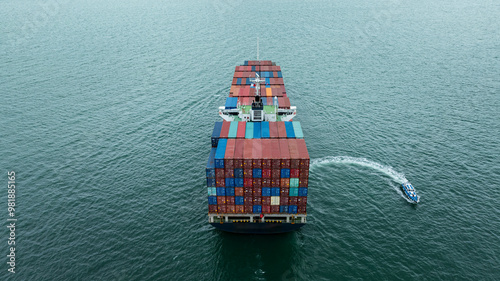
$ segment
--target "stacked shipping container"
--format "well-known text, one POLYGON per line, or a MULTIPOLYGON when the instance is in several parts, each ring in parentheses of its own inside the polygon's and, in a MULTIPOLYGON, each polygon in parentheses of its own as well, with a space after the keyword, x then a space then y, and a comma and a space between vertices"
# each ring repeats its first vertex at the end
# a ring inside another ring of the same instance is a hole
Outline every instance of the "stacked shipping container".
POLYGON ((280 139, 243 139, 219 139, 217 147, 212 148, 207 165, 206 171, 210 213, 277 213, 302 214, 306 213, 309 170, 309 157, 306 145, 303 139, 284 138, 280 139))

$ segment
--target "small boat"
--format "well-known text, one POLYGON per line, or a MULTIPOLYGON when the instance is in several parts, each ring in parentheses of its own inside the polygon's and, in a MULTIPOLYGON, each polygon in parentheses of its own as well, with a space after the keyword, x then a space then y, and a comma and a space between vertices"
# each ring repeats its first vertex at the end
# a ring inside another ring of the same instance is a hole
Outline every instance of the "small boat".
POLYGON ((415 189, 414 188, 411 184, 411 183, 407 181, 403 183, 402 182, 402 187, 405 194, 410 200, 416 203, 420 202, 419 201, 419 197, 416 193, 415 189))

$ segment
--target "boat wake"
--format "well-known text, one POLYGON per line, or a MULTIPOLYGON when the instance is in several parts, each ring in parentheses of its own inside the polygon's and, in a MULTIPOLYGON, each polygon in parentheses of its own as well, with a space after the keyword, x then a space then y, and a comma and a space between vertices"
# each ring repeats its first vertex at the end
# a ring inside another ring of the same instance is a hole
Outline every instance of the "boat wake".
POLYGON ((383 165, 379 163, 371 161, 365 158, 358 158, 347 156, 329 156, 319 159, 315 159, 311 161, 311 168, 314 169, 314 167, 320 166, 331 163, 336 164, 348 164, 355 165, 372 168, 388 176, 400 184, 409 181, 405 178, 404 174, 396 172, 392 167, 383 165))

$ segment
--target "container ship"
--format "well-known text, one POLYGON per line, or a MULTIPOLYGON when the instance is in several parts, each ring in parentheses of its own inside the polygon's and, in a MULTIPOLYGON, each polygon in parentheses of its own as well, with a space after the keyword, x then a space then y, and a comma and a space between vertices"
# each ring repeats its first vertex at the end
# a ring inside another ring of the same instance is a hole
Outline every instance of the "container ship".
POLYGON ((298 229, 306 224, 309 169, 310 160, 300 122, 291 120, 296 116, 296 106, 292 106, 287 95, 280 66, 268 60, 245 61, 243 65, 236 66, 230 90, 224 106, 219 107, 219 115, 223 120, 215 123, 211 138, 211 148, 206 169, 206 179, 208 191, 208 220, 211 225, 221 230, 229 232, 263 234, 288 232, 298 229))

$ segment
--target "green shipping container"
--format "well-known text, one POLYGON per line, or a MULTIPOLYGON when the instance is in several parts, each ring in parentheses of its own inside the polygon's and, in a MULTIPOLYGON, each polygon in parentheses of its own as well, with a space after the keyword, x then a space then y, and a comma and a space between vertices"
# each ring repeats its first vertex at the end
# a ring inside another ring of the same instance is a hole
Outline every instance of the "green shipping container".
POLYGON ((290 188, 298 188, 299 186, 299 179, 297 178, 290 178, 290 188))
POLYGON ((252 139, 253 137, 253 135, 254 123, 250 122, 247 122, 246 126, 245 139, 252 139))
POLYGON ((293 121, 292 124, 293 124, 293 128, 295 133, 295 137, 298 138, 304 138, 302 129, 301 128, 300 122, 296 121, 293 121))
POLYGON ((236 121, 232 121, 230 125, 228 136, 228 138, 236 138, 237 134, 238 122, 236 121))

